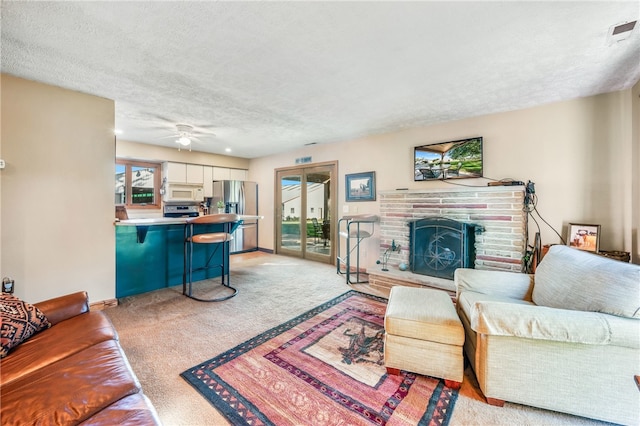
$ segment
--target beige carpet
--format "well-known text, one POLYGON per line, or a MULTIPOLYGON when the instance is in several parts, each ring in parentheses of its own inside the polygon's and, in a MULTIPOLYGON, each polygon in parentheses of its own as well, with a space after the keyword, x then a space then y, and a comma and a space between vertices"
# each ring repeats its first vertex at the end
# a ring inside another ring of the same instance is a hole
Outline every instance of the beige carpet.
MULTIPOLYGON (((232 256, 232 285, 240 291, 237 296, 224 302, 214 303, 197 302, 181 295, 181 286, 161 290, 121 299, 119 306, 105 310, 113 322, 119 334, 121 344, 142 385, 144 392, 152 401, 164 425, 224 425, 229 424, 213 407, 178 375, 185 370, 209 359, 259 334, 351 289, 379 294, 363 284, 348 286, 343 276, 337 275, 334 266, 292 258, 255 252, 232 256)), ((450 425, 598 425, 602 423, 583 418, 507 403, 502 408, 490 406, 485 403, 472 371, 468 367, 450 425)), ((198 286, 223 291, 217 283, 200 282, 198 286)))

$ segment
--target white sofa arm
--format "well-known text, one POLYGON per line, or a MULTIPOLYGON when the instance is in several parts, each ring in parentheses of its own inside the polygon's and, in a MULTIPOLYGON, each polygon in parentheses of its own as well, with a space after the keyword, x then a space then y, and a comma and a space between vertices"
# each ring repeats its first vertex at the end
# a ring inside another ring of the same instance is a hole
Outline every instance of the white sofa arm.
POLYGON ((636 349, 640 349, 640 319, 628 318, 605 314, 602 314, 608 323, 611 333, 611 345, 622 346, 636 349))
POLYGON ((537 306, 488 301, 475 303, 471 317, 471 328, 477 332, 482 334, 575 343, 601 345, 615 344, 634 347, 638 345, 638 336, 633 336, 639 329, 640 323, 636 320, 613 317, 611 319, 617 329, 617 337, 613 339, 612 325, 608 320, 609 315, 599 313, 567 310, 537 306))
POLYGON ((456 287, 457 296, 464 290, 472 291, 483 294, 507 297, 515 299, 531 301, 531 295, 533 290, 534 280, 533 275, 503 271, 495 271, 460 268, 455 271, 454 276, 454 283, 456 287))

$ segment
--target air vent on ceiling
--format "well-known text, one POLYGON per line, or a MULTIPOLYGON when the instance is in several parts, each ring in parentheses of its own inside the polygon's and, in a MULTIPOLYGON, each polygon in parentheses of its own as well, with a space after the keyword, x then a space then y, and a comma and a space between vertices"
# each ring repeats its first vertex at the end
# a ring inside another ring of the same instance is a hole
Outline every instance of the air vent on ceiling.
POLYGON ((612 33, 614 36, 621 33, 628 32, 633 30, 637 21, 632 21, 634 22, 631 22, 615 26, 612 33))
POLYGON ((626 39, 629 38, 636 25, 637 21, 628 22, 617 24, 610 27, 607 37, 607 44, 611 45, 626 39))

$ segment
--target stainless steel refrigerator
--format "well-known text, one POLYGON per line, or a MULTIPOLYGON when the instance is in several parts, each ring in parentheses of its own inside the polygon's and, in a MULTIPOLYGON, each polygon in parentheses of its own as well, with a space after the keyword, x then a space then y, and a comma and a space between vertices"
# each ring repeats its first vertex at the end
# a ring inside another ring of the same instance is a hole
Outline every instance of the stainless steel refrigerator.
MULTIPOLYGON (((222 181, 213 181, 213 197, 211 205, 215 206, 218 201, 222 200, 225 205, 225 212, 243 215, 258 215, 258 200, 257 185, 255 182, 231 180, 224 180, 222 181)), ((234 239, 230 244, 230 253, 236 253, 254 251, 258 249, 258 219, 244 219, 243 224, 238 227, 233 235, 234 239)))

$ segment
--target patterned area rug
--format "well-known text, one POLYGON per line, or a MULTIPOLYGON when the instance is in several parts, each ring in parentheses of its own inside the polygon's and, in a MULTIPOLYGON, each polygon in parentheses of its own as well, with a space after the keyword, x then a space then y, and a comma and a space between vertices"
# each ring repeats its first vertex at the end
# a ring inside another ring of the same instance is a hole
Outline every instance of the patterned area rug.
POLYGON ((386 305, 385 299, 353 291, 349 291, 214 358, 184 372, 180 375, 193 386, 233 424, 262 425, 289 425, 314 424, 339 425, 448 424, 459 392, 449 388, 439 379, 403 372, 399 376, 387 375, 383 360, 383 322, 386 305))

